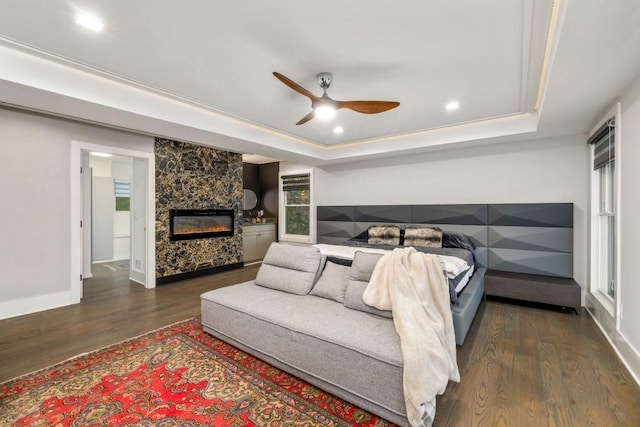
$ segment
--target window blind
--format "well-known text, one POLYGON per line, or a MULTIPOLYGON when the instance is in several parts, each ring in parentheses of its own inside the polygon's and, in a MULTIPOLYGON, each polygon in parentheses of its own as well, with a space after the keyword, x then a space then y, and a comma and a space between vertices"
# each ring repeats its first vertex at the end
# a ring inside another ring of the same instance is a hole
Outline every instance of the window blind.
POLYGON ((298 174, 296 175, 284 175, 281 177, 282 181, 282 185, 283 191, 309 190, 310 190, 310 174, 298 174))
POLYGON ((114 180, 114 187, 115 197, 130 197, 130 183, 129 181, 121 180, 116 180, 118 179, 114 180))
POLYGON ((594 145, 594 170, 601 168, 610 163, 615 159, 615 119, 610 117, 589 139, 587 144, 594 145))

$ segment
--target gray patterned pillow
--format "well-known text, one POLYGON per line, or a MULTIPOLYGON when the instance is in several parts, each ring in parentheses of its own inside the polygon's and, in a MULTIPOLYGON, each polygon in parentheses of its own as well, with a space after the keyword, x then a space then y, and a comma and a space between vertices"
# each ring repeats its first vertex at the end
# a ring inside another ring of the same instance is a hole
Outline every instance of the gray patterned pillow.
POLYGON ((396 246, 400 244, 400 227, 393 225, 376 225, 368 227, 368 244, 377 244, 396 245, 396 246))
POLYGON ((433 228, 427 227, 406 226, 404 234, 404 246, 416 246, 423 247, 442 248, 442 229, 435 227, 433 228))

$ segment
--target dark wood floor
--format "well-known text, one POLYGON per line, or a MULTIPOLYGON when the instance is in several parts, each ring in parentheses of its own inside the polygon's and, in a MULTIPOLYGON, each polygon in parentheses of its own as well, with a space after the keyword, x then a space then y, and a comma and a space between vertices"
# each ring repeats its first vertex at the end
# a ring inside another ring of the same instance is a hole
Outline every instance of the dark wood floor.
MULTIPOLYGON (((458 361, 462 378, 460 384, 450 383, 445 395, 438 398, 435 426, 640 426, 640 389, 623 366, 588 314, 577 315, 547 308, 524 306, 505 301, 490 300, 482 304, 464 345, 458 348, 458 361)), ((109 274, 96 270, 94 279, 86 280, 84 298, 81 304, 0 321, 0 382, 72 357, 143 333, 200 314, 199 295, 205 291, 254 278, 259 266, 252 266, 242 269, 162 286, 154 290, 146 290, 140 285, 127 281, 127 271, 109 274)))

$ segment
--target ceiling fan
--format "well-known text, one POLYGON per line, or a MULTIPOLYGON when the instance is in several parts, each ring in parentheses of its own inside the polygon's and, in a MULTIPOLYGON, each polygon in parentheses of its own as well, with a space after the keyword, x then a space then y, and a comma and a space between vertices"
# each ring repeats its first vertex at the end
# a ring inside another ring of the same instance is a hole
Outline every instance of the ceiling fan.
POLYGON ((290 79, 283 75, 277 72, 273 72, 273 75, 286 85, 295 91, 307 97, 311 100, 312 111, 299 120, 295 125, 301 125, 316 117, 323 119, 328 119, 333 117, 337 109, 346 108, 360 113, 369 114, 374 114, 384 112, 399 106, 400 102, 390 101, 340 101, 330 98, 327 93, 333 79, 333 74, 326 72, 319 73, 316 77, 320 86, 324 92, 321 97, 315 95, 290 79))

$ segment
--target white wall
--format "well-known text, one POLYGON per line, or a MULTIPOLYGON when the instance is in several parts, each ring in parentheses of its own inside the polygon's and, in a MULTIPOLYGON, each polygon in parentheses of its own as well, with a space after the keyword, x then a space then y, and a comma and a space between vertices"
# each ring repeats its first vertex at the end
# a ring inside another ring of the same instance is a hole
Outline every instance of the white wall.
POLYGON ((0 211, 0 273, 0 319, 68 304, 71 300, 70 243, 70 142, 74 140, 152 152, 155 143, 152 138, 30 113, 0 108, 0 142, 2 150, 0 157, 0 195, 3 207, 0 211))
POLYGON ((638 261, 640 257, 640 191, 638 187, 640 183, 640 77, 630 88, 621 99, 622 117, 620 129, 621 144, 620 151, 616 145, 616 162, 620 164, 621 180, 620 196, 621 200, 620 224, 621 230, 621 269, 618 284, 618 290, 623 306, 623 316, 620 322, 620 332, 640 357, 640 309, 640 282, 638 278, 638 261))
POLYGON ((586 135, 574 136, 428 153, 423 154, 315 168, 315 199, 317 205, 400 204, 526 203, 574 202, 574 279, 586 289, 586 226, 588 207, 588 172, 589 152, 586 142, 586 135))

